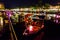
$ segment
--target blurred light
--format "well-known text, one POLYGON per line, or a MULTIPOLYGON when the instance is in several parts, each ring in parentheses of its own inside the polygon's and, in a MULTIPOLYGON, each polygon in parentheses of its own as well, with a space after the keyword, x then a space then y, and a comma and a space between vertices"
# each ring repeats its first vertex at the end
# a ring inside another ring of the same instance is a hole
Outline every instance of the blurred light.
POLYGON ((54 14, 47 14, 48 17, 53 16, 51 17, 56 17, 56 15, 54 14))
POLYGON ((13 11, 14 14, 17 12, 13 11))
POLYGON ((28 11, 28 8, 24 8, 24 11, 28 11))
POLYGON ((30 25, 29 27, 29 31, 33 31, 33 26, 30 25))
POLYGON ((1 3, 0 5, 0 9, 2 7, 1 3))
POLYGON ((56 23, 58 23, 58 20, 56 20, 56 23))
POLYGON ((43 24, 41 28, 44 28, 44 26, 43 24))
POLYGON ((33 11, 37 11, 39 10, 33 9, 31 10, 33 11))
POLYGON ((9 16, 11 17, 11 13, 9 16))
POLYGON ((4 9, 4 4, 2 3, 0 3, 0 8, 3 9, 4 9))
POLYGON ((50 6, 51 10, 52 9, 56 8, 57 10, 60 6, 59 5, 57 6, 50 6))
POLYGON ((24 8, 20 8, 20 11, 24 11, 24 8))
POLYGON ((55 20, 54 21, 55 23, 55 20))
POLYGON ((51 19, 51 17, 48 17, 48 19, 51 19))
POLYGON ((36 11, 40 11, 40 9, 36 9, 36 11))
POLYGON ((17 9, 11 9, 14 11, 19 11, 18 7, 17 9))
POLYGON ((56 17, 55 13, 53 16, 56 17))
POLYGON ((3 19, 4 18, 0 17, 0 25, 3 25, 3 19))
POLYGON ((57 14, 56 18, 60 18, 59 14, 58 16, 57 14))

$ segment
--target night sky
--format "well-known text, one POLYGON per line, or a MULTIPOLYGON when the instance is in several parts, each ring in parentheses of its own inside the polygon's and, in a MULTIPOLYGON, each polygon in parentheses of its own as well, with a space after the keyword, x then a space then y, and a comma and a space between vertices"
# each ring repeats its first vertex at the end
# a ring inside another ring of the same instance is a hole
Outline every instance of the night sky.
MULTIPOLYGON (((0 2, 4 3, 5 7, 8 8, 12 8, 19 7, 28 6, 26 7, 31 6, 36 6, 34 5, 38 4, 39 0, 0 0, 0 2)), ((59 1, 60 3, 60 0, 42 0, 42 2, 43 4, 48 3, 52 5, 56 5, 59 1)))

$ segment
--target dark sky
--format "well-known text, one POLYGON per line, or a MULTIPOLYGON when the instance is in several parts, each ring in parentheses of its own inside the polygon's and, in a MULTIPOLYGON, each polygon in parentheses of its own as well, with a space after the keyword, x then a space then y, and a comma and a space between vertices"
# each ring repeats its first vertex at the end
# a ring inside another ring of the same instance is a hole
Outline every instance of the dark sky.
MULTIPOLYGON (((37 4, 38 4, 39 0, 0 0, 0 2, 3 2, 4 3, 6 8, 12 8, 22 6, 33 6, 37 4)), ((57 2, 60 2, 60 0, 42 0, 43 5, 45 3, 53 4, 51 5, 57 4, 57 2)))

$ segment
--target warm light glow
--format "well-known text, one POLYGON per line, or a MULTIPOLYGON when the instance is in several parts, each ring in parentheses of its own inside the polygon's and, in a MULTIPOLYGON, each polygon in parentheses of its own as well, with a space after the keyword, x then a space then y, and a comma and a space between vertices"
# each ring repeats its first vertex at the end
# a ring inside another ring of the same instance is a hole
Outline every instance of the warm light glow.
POLYGON ((20 8, 20 11, 24 11, 24 8, 20 8))
POLYGON ((58 9, 60 6, 50 6, 51 9, 55 9, 54 8, 58 9))
POLYGON ((40 9, 36 9, 36 11, 40 11, 40 9))
POLYGON ((14 11, 19 11, 19 8, 15 9, 11 9, 14 11))
POLYGON ((0 17, 0 25, 3 25, 3 19, 4 18, 0 17))
POLYGON ((1 3, 0 5, 0 9, 2 7, 1 3))
POLYGON ((4 9, 4 4, 0 3, 0 8, 3 9, 4 9))
POLYGON ((28 8, 24 8, 24 11, 28 11, 28 8))
POLYGON ((29 31, 33 31, 33 26, 30 25, 29 27, 29 31))

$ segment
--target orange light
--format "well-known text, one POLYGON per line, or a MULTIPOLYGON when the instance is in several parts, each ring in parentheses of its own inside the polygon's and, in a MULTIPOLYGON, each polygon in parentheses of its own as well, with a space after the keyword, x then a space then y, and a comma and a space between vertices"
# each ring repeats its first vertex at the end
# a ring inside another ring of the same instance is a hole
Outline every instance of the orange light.
POLYGON ((0 5, 0 9, 2 7, 1 3, 0 5))
POLYGON ((0 3, 0 8, 3 9, 4 8, 4 4, 2 3, 0 3))

